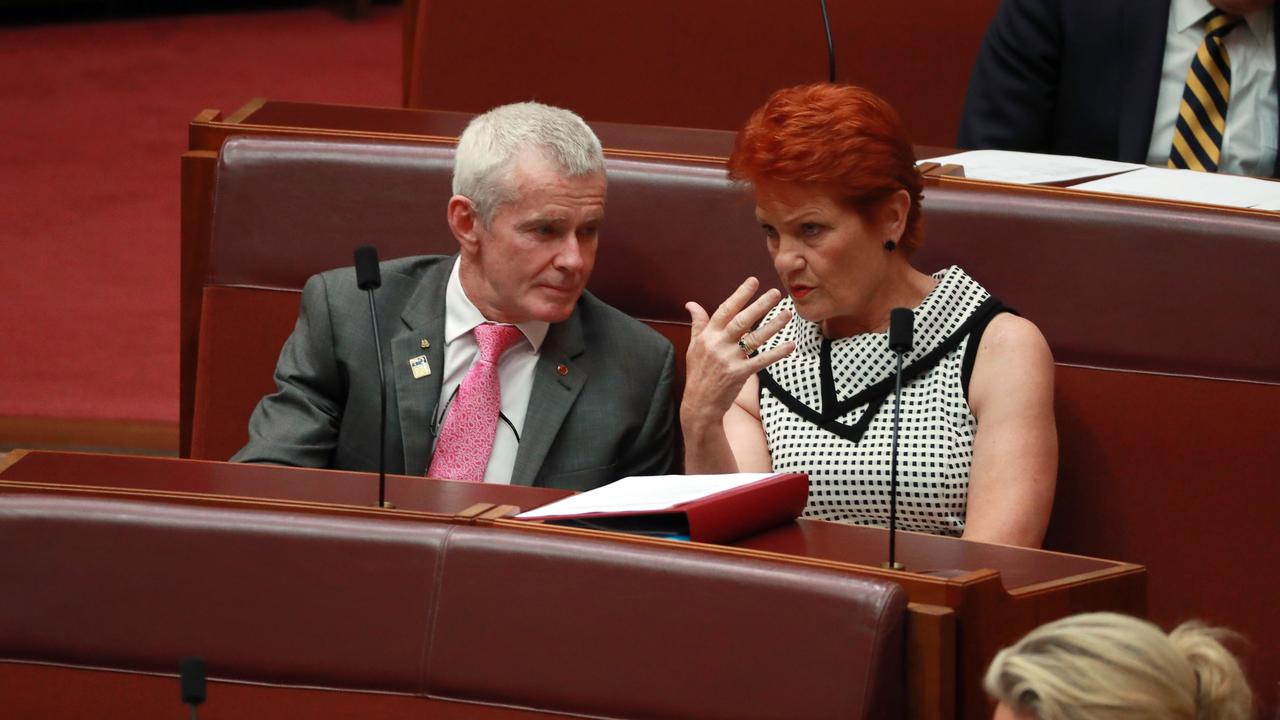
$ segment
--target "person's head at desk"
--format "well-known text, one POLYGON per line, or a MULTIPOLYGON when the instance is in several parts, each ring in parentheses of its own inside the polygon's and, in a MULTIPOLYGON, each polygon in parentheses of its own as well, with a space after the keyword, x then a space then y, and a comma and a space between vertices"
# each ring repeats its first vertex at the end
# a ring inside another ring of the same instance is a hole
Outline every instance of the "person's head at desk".
POLYGON ((993 542, 1038 546, 1047 525, 1056 472, 1056 436, 1052 407, 1052 357, 1036 326, 1012 313, 958 266, 927 274, 913 266, 912 256, 923 240, 922 182, 905 128, 892 106, 866 89, 846 85, 818 84, 778 90, 740 131, 728 165, 730 177, 747 188, 754 199, 763 242, 782 287, 762 292, 759 280, 749 277, 717 308, 688 303, 693 327, 681 415, 688 472, 791 471, 810 474, 809 517, 875 525, 888 524, 895 356, 886 343, 891 311, 902 306, 914 311, 914 343, 904 356, 900 463, 911 501, 898 503, 900 527, 993 542))
POLYGON ((500 323, 559 322, 569 318, 594 268, 599 230, 604 218, 606 185, 603 157, 598 140, 583 122, 566 110, 530 103, 502 106, 476 118, 460 139, 455 158, 453 194, 448 206, 448 221, 460 247, 459 277, 468 297, 487 320, 500 323))
POLYGON ((986 692, 999 703, 992 720, 1247 720, 1252 717, 1252 695, 1238 662, 1220 641, 1231 633, 1194 622, 1185 623, 1169 633, 1142 619, 1111 613, 1088 613, 1065 618, 1039 627, 996 656, 985 677, 986 692))

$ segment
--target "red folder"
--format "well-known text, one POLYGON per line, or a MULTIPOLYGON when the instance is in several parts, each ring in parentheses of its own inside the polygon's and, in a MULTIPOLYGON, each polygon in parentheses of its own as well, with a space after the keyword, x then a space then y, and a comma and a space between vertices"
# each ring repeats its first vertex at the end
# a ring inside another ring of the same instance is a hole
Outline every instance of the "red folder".
POLYGON ((580 513, 544 516, 535 520, 554 524, 689 540, 707 543, 727 543, 793 520, 800 515, 808 501, 809 483, 807 473, 785 473, 772 475, 757 481, 681 503, 656 511, 624 511, 580 513))

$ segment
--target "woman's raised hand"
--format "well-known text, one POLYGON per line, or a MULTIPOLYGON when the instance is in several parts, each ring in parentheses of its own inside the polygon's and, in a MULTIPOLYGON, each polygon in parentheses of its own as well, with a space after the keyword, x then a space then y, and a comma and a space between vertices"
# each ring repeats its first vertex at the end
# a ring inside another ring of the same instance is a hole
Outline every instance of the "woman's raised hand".
POLYGON ((767 366, 791 353, 796 343, 788 341, 762 352, 755 352, 789 322, 792 313, 786 311, 780 312, 759 328, 752 329, 783 298, 779 290, 771 289, 752 301, 759 287, 758 279, 751 277, 745 281, 710 315, 695 301, 685 305, 691 316, 691 338, 687 353, 686 383, 681 408, 682 423, 719 423, 748 378, 767 366))

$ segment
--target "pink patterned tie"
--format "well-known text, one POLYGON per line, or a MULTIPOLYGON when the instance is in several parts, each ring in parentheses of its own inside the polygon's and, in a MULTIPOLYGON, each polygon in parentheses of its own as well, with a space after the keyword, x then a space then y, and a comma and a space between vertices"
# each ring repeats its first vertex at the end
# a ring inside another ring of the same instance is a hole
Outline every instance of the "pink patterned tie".
POLYGON ((497 362, 503 353, 524 336, 515 325, 498 325, 485 323, 477 326, 473 331, 479 350, 477 359, 461 383, 438 438, 435 454, 427 475, 433 477, 482 482, 492 450, 501 405, 500 384, 497 362))

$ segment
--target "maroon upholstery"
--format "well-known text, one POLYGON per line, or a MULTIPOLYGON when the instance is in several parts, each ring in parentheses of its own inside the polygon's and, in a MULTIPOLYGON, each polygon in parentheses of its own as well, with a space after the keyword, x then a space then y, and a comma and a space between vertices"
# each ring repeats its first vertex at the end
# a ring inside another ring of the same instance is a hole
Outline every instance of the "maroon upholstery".
POLYGON ((1123 199, 1078 192, 1015 188, 961 181, 926 188, 926 245, 918 254, 918 264, 926 269, 960 263, 993 292, 1039 325, 1059 362, 1117 369, 1280 382, 1280 333, 1256 333, 1258 318, 1280 317, 1280 293, 1274 292, 1273 271, 1280 266, 1280 223, 1274 215, 1123 199))
MULTIPOLYGON (((481 4, 464 0, 409 0, 406 4, 405 94, 407 107, 480 112, 499 104, 532 98, 574 109, 587 120, 737 130, 770 93, 783 86, 827 80, 830 72, 821 6, 816 0, 727 0, 565 1, 546 3, 494 0, 481 4), (484 53, 475 53, 475 36, 457 28, 484 28, 484 53), (548 44, 528 27, 554 27, 557 42, 548 44), (625 92, 601 92, 604 87, 625 88, 625 92), (459 58, 466 58, 464 71, 459 71, 459 58)), ((922 143, 949 146, 955 141, 969 75, 997 0, 930 0, 892 7, 852 0, 826 0, 835 48, 836 80, 868 86, 891 102, 902 115, 913 138, 922 143)))
MULTIPOLYGON (((925 189, 925 244, 914 260, 925 271, 960 263, 996 294, 1041 326, 1059 362, 1120 369, 1280 382, 1280 334, 1253 334, 1253 318, 1280 315, 1280 294, 1263 292, 1268 272, 1280 259, 1280 223, 1263 214, 1181 208, 1172 205, 1036 188, 1023 191, 986 183, 944 182, 925 189)), ((297 290, 316 271, 350 264, 354 246, 374 242, 384 257, 457 251, 445 221, 451 158, 449 147, 401 143, 342 142, 245 137, 228 140, 221 155, 216 185, 209 285, 297 290)), ((602 299, 643 320, 686 322, 685 302, 692 299, 713 307, 749 273, 777 284, 749 201, 726 181, 720 166, 610 159, 608 215, 591 290, 602 299)))
POLYGON ((611 718, 884 718, 898 715, 903 685, 905 593, 898 585, 783 561, 709 553, 695 546, 588 537, 574 531, 456 525, 416 520, 32 494, 0 494, 0 562, 7 588, 0 595, 0 660, 171 674, 180 656, 202 655, 215 679, 274 685, 389 692, 611 718))

